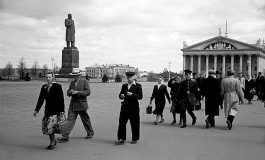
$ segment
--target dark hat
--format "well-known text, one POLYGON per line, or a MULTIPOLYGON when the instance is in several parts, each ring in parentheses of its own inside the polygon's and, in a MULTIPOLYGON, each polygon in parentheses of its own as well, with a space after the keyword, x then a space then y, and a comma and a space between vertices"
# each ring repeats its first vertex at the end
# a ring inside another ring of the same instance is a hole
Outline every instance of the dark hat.
POLYGON ((125 73, 127 75, 125 76, 131 77, 135 75, 135 72, 131 71, 129 71, 125 73))
POLYGON ((209 70, 208 73, 211 74, 215 74, 215 71, 213 70, 209 70))
POLYGON ((193 72, 190 70, 184 70, 185 74, 191 74, 193 72))
POLYGON ((228 70, 227 73, 228 76, 234 75, 234 71, 232 70, 228 70))
POLYGON ((216 70, 215 74, 220 74, 220 71, 216 70))
POLYGON ((197 72, 193 72, 192 75, 197 75, 197 72))

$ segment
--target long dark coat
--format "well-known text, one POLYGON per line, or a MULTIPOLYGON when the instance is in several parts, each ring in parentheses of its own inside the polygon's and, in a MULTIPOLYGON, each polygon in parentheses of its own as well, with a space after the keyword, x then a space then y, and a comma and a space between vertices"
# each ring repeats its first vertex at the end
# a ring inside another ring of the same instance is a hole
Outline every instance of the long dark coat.
POLYGON ((254 96, 254 93, 251 93, 251 90, 255 88, 255 84, 253 79, 249 80, 247 79, 246 78, 245 83, 244 98, 248 100, 252 100, 254 96))
POLYGON ((75 41, 75 28, 74 21, 73 20, 68 18, 69 19, 65 19, 66 34, 66 41, 75 41))
POLYGON ((153 91, 151 98, 151 102, 154 98, 155 100, 155 110, 152 112, 155 114, 161 115, 163 112, 165 105, 166 101, 165 103, 165 95, 168 100, 169 101, 170 101, 170 97, 168 92, 167 90, 167 86, 163 84, 161 84, 161 85, 158 89, 158 85, 155 85, 153 91))
POLYGON ((212 76, 208 76, 205 80, 202 89, 202 91, 205 96, 205 115, 210 115, 219 116, 219 101, 220 89, 219 84, 217 79, 216 79, 212 76))
POLYGON ((180 86, 180 83, 174 82, 176 83, 172 83, 173 79, 170 79, 168 82, 168 87, 172 89, 170 91, 172 106, 173 108, 171 109, 173 109, 175 113, 179 113, 181 112, 181 108, 179 100, 178 102, 176 95, 177 97, 177 92, 180 86))

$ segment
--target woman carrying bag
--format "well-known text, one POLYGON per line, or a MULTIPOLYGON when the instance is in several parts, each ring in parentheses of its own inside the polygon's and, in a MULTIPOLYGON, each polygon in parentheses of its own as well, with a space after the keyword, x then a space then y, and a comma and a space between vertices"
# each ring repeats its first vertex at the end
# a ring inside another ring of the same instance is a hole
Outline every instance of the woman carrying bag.
POLYGON ((64 112, 65 108, 64 101, 64 97, 62 87, 61 85, 55 82, 54 81, 54 77, 55 78, 53 73, 50 72, 46 74, 47 84, 44 84, 41 88, 41 89, 36 107, 34 111, 33 116, 36 117, 44 102, 44 100, 46 101, 45 106, 44 116, 42 120, 42 130, 43 134, 48 135, 49 135, 50 140, 50 144, 45 148, 50 150, 54 149, 56 145, 55 134, 60 132, 59 128, 59 124, 61 120, 62 114, 64 112))
POLYGON ((150 105, 152 105, 152 102, 154 98, 155 100, 155 111, 154 109, 153 114, 156 114, 156 119, 153 124, 156 125, 158 122, 158 119, 161 118, 161 121, 159 123, 163 123, 164 121, 163 115, 163 111, 165 107, 165 95, 168 100, 168 101, 170 105, 170 101, 171 102, 169 94, 167 90, 167 86, 163 84, 163 78, 161 75, 158 79, 158 84, 154 86, 153 92, 150 101, 150 105))

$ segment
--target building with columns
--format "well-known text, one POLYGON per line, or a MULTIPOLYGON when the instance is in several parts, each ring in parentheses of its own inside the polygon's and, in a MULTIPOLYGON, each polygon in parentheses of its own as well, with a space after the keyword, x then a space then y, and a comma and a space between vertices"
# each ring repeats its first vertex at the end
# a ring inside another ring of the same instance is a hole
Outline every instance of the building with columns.
POLYGON ((183 70, 188 69, 194 72, 201 73, 205 73, 207 77, 209 69, 217 70, 221 72, 224 78, 227 70, 234 70, 236 77, 241 71, 245 76, 248 75, 252 76, 255 75, 259 72, 265 72, 265 48, 264 39, 262 44, 259 39, 256 44, 250 44, 242 42, 219 35, 210 39, 206 40, 190 46, 184 45, 182 50, 183 52, 183 70))

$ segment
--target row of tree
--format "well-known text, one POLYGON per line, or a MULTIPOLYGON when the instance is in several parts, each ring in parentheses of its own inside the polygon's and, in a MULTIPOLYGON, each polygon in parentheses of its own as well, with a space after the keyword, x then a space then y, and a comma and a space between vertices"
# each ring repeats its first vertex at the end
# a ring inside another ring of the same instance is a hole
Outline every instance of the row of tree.
MULTIPOLYGON (((16 69, 10 61, 6 64, 5 68, 3 68, 0 74, 0 77, 7 77, 8 80, 11 76, 15 75, 15 70, 17 71, 17 75, 18 73, 20 79, 24 79, 28 78, 29 75, 36 77, 38 77, 36 76, 42 77, 46 74, 49 69, 48 65, 46 64, 44 64, 41 68, 39 65, 37 60, 34 62, 31 68, 27 68, 26 62, 25 62, 24 58, 21 58, 18 63, 16 67, 16 69)), ((59 72, 60 68, 55 64, 53 67, 53 71, 56 73, 59 72)))

